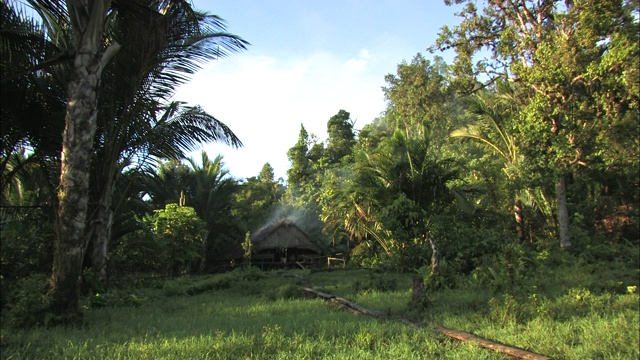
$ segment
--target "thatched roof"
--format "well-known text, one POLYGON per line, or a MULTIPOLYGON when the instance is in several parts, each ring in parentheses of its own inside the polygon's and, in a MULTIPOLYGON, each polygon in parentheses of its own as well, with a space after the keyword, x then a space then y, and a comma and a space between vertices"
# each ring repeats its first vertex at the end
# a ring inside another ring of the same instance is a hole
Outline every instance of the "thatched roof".
POLYGON ((259 251, 268 249, 285 248, 293 248, 310 250, 318 253, 322 253, 322 249, 303 231, 289 219, 284 219, 258 230, 251 235, 251 240, 255 251, 259 251))
MULTIPOLYGON (((298 227, 290 219, 284 219, 277 222, 254 231, 250 236, 253 244, 253 252, 257 252, 265 250, 270 250, 288 248, 295 248, 309 250, 320 254, 324 251, 298 227)), ((241 259, 245 256, 242 246, 244 239, 239 239, 224 250, 218 259, 223 261, 235 259, 241 259)))

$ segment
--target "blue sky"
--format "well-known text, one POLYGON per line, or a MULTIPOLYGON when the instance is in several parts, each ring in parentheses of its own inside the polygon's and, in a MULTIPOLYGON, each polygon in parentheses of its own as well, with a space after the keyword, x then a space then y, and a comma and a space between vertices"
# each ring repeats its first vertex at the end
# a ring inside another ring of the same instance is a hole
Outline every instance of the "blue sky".
MULTIPOLYGON (((409 62, 419 51, 431 58, 426 50, 435 40, 442 26, 456 24, 455 7, 446 7, 443 0, 268 0, 201 1, 193 1, 196 8, 218 15, 226 20, 229 32, 239 35, 252 44, 246 51, 209 64, 196 74, 191 82, 179 89, 175 99, 199 105, 230 127, 243 142, 244 148, 234 149, 218 144, 208 144, 191 155, 198 160, 203 149, 211 158, 222 153, 227 168, 236 179, 256 176, 267 161, 273 166, 277 177, 285 179, 289 163, 285 152, 297 142, 301 124, 321 141, 326 140, 326 122, 341 109, 350 112, 358 129, 375 119, 386 108, 382 90, 385 74, 395 74, 397 65, 404 60, 409 62)), ((446 61, 452 60, 451 55, 443 54, 446 61)))

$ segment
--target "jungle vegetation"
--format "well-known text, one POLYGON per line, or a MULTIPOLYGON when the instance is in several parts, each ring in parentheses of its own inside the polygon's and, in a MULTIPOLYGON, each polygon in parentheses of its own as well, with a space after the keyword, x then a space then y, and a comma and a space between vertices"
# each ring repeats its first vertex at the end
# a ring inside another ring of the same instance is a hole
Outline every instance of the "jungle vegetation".
MULTIPOLYGON (((436 43, 385 76, 386 111, 359 130, 345 108, 327 120, 327 139, 307 132, 302 121, 298 139, 290 139, 288 178, 275 179, 269 162, 256 176, 238 180, 226 169, 222 156, 203 153, 198 160, 186 156, 205 142, 222 142, 237 148, 243 145, 228 125, 197 106, 172 99, 176 88, 190 79, 203 63, 247 49, 249 42, 227 31, 223 18, 195 10, 188 1, 69 1, 29 0, 39 18, 30 18, 17 1, 0 2, 1 100, 1 300, 3 325, 14 329, 82 323, 93 308, 110 305, 109 296, 141 279, 166 279, 228 271, 223 255, 249 232, 275 218, 291 218, 332 256, 344 257, 349 268, 406 276, 405 312, 431 319, 449 292, 484 288, 488 293, 470 303, 503 312, 494 316, 519 322, 518 310, 533 316, 531 295, 540 294, 530 286, 542 286, 537 277, 554 275, 559 286, 544 295, 548 306, 564 296, 603 302, 605 309, 623 295, 638 300, 640 257, 640 95, 638 2, 630 0, 594 1, 493 1, 478 9, 474 1, 445 1, 464 5, 459 22, 443 28, 436 43), (452 49, 457 57, 448 64, 437 53, 452 49), (590 279, 576 291, 573 272, 590 279), (607 279, 589 277, 596 271, 610 275, 607 279)), ((273 337, 280 328, 262 328, 273 337)), ((538 302, 533 309, 547 309, 538 302)))

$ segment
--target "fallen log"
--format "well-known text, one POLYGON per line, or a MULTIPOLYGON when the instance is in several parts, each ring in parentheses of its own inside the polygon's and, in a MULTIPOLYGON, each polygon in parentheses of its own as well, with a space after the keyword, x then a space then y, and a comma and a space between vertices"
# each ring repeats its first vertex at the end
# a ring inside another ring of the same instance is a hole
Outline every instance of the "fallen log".
POLYGON ((347 299, 330 294, 322 292, 309 288, 303 288, 302 290, 306 293, 312 296, 321 298, 336 304, 341 307, 343 307, 354 313, 366 315, 374 317, 382 317, 386 314, 376 311, 367 309, 356 304, 352 302, 347 299))
POLYGON ((303 288, 302 290, 306 293, 311 295, 315 297, 319 297, 325 299, 325 300, 329 300, 335 298, 336 296, 334 295, 322 292, 309 288, 303 288))
MULTIPOLYGON (((439 333, 462 342, 471 342, 478 346, 511 356, 516 358, 528 360, 552 360, 552 358, 515 347, 502 344, 476 336, 470 333, 454 330, 439 326, 432 328, 437 333, 439 333)), ((321 298, 330 302, 335 303, 340 307, 348 310, 353 313, 366 315, 378 318, 386 318, 386 314, 378 311, 367 309, 344 298, 338 297, 334 295, 322 292, 309 288, 301 289, 307 294, 316 297, 321 298)), ((407 319, 396 319, 396 320, 418 329, 422 328, 422 326, 407 319)))
POLYGON ((335 297, 330 301, 337 303, 350 309, 354 312, 361 314, 379 318, 386 316, 384 313, 372 310, 367 309, 349 301, 347 299, 339 297, 335 297))
POLYGON ((502 344, 491 341, 466 332, 445 328, 437 325, 434 330, 439 333, 443 334, 457 340, 465 342, 471 342, 481 347, 493 350, 516 358, 528 360, 552 360, 552 358, 542 355, 530 352, 526 350, 515 347, 502 344))

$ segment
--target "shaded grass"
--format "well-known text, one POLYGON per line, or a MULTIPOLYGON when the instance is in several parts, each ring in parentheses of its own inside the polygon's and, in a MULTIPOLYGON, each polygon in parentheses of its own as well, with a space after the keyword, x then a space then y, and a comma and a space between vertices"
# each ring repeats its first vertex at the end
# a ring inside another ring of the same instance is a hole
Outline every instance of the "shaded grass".
POLYGON ((429 327, 435 324, 470 332, 489 339, 560 359, 610 358, 615 359, 639 358, 639 292, 625 290, 635 282, 633 269, 609 267, 604 271, 580 264, 552 269, 538 269, 541 275, 532 276, 511 292, 497 292, 471 278, 459 278, 457 288, 441 290, 430 294, 433 306, 427 313, 412 312, 407 306, 410 296, 411 274, 382 273, 360 270, 263 272, 253 269, 209 276, 195 276, 176 279, 138 290, 118 290, 97 300, 93 298, 85 300, 89 307, 84 325, 77 328, 61 327, 14 330, 2 325, 2 359, 316 359, 505 359, 502 355, 469 344, 456 342, 432 332, 429 327), (308 286, 347 298, 365 307, 386 312, 391 318, 403 316, 424 322, 425 329, 417 331, 400 323, 353 315, 325 304, 322 300, 303 299, 299 286, 308 286))
POLYGON ((380 322, 369 318, 356 316, 328 307, 320 300, 279 300, 268 303, 256 298, 232 298, 229 293, 216 296, 207 294, 177 299, 169 304, 150 303, 140 308, 103 309, 90 315, 86 325, 79 329, 38 329, 29 333, 13 334, 21 339, 3 351, 3 359, 193 359, 208 358, 231 359, 245 358, 276 359, 312 359, 325 358, 348 359, 374 359, 383 358, 406 359, 425 359, 445 355, 452 358, 502 358, 489 353, 479 355, 477 349, 459 349, 446 342, 442 345, 436 337, 426 332, 417 332, 398 323, 380 322))
POLYGON ((3 332, 2 359, 238 359, 247 358, 270 359, 429 359, 441 357, 465 359, 500 359, 504 357, 479 349, 461 347, 426 330, 416 331, 401 324, 353 315, 326 305, 322 300, 279 297, 267 294, 251 294, 254 284, 262 283, 263 290, 289 286, 292 279, 271 272, 253 280, 237 280, 225 289, 210 291, 191 296, 177 294, 195 288, 201 288, 205 282, 219 282, 219 276, 185 278, 154 292, 147 291, 147 300, 139 306, 104 307, 88 311, 84 326, 77 328, 54 327, 3 332))

